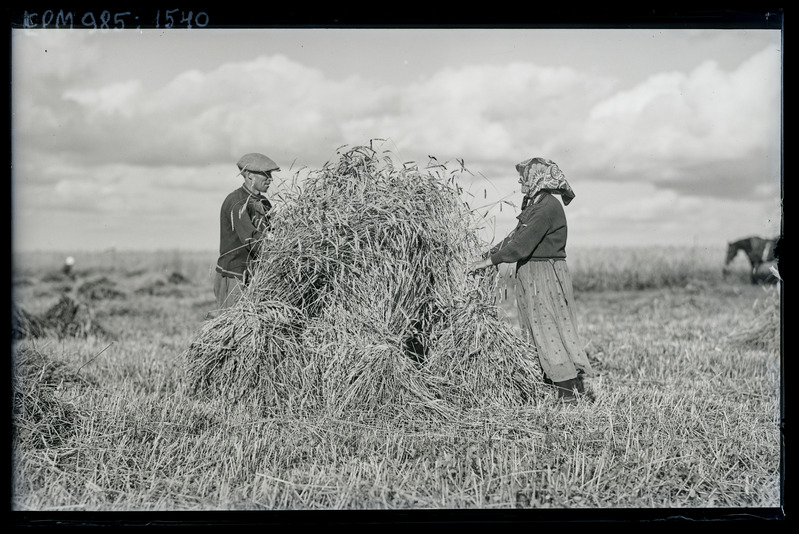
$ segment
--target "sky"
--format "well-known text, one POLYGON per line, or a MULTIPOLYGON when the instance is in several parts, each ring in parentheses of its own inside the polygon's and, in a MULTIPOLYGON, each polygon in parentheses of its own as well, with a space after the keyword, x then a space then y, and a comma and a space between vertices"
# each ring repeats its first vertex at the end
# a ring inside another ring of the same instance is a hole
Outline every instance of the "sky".
POLYGON ((371 139, 401 160, 427 164, 430 155, 453 169, 462 161, 469 174, 462 178, 466 201, 483 207, 486 242, 497 241, 513 229, 521 198, 514 164, 535 156, 551 159, 561 168, 577 196, 565 209, 569 224, 569 247, 670 245, 716 247, 748 235, 779 235, 782 215, 782 35, 779 29, 399 28, 244 28, 95 30, 13 29, 11 33, 12 251, 157 250, 217 250, 219 211, 224 196, 242 184, 235 163, 245 152, 264 152, 282 167, 268 195, 277 198, 295 174, 321 168, 341 146, 369 145, 371 139))

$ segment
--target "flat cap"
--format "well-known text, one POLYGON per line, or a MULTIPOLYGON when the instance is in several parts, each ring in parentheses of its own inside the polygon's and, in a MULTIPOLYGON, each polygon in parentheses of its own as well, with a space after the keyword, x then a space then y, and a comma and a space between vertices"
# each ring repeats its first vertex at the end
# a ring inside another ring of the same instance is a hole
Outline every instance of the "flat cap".
POLYGON ((240 171, 265 172, 279 170, 279 166, 270 158, 260 153, 248 153, 241 157, 238 162, 237 165, 240 171))

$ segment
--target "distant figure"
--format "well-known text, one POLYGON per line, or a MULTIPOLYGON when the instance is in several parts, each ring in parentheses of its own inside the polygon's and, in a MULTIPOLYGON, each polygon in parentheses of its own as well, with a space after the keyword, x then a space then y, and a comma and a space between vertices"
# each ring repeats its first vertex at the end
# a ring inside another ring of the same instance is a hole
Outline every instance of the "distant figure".
POLYGON ((565 206, 576 196, 558 166, 550 160, 542 158, 532 158, 515 165, 520 177, 521 191, 524 196, 516 228, 483 258, 475 258, 467 269, 471 272, 503 263, 516 263, 516 289, 520 326, 529 336, 538 353, 538 358, 544 373, 545 382, 554 385, 561 401, 572 403, 585 394, 583 377, 593 372, 577 331, 572 280, 566 261, 567 223, 563 206, 554 195, 560 195, 565 206))
POLYGON ((270 218, 271 202, 261 194, 266 193, 272 181, 272 172, 280 170, 279 166, 267 156, 257 153, 248 153, 241 157, 237 164, 244 181, 243 185, 229 194, 223 202, 220 214, 220 241, 219 256, 215 269, 214 291, 219 310, 230 307, 238 300, 245 285, 249 282, 251 275, 251 263, 257 256, 261 243, 271 228, 270 218))
POLYGON ((744 252, 751 266, 750 275, 750 280, 753 285, 763 278, 759 274, 761 270, 760 267, 764 264, 775 262, 777 259, 775 252, 779 238, 767 239, 755 236, 751 236, 728 243, 727 253, 725 263, 722 271, 724 278, 730 273, 729 264, 733 261, 740 251, 744 252))
POLYGON ((75 262, 74 258, 72 256, 68 256, 65 260, 64 264, 62 267, 62 273, 67 276, 72 277, 73 275, 73 269, 75 262))

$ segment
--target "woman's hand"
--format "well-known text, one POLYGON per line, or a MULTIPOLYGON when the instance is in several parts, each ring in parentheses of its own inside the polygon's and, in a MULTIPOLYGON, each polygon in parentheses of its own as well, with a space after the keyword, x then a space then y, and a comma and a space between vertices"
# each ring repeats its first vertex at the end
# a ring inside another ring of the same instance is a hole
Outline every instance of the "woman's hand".
POLYGON ((468 268, 468 273, 472 273, 479 270, 492 266, 493 264, 490 258, 479 258, 471 261, 468 268))

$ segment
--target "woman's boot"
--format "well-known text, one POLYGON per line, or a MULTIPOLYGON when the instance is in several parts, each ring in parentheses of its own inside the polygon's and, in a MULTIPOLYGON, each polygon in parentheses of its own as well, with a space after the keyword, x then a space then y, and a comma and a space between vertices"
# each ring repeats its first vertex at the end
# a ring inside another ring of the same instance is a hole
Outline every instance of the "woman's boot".
POLYGON ((583 374, 584 373, 580 372, 575 380, 577 393, 581 395, 585 395, 585 387, 583 379, 583 374))
POLYGON ((580 377, 560 382, 553 382, 557 392, 557 396, 560 401, 570 404, 577 402, 577 394, 582 385, 580 377))

